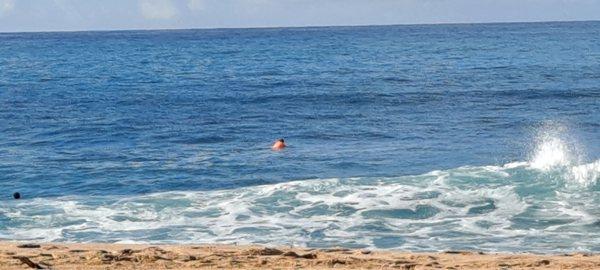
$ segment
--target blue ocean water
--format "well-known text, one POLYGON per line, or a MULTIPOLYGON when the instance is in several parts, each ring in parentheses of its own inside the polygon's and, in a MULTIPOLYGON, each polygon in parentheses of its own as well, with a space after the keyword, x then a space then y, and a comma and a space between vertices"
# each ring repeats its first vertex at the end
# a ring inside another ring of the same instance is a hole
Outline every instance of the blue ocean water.
POLYGON ((566 23, 529 23, 297 28, 41 33, 0 33, 0 239, 39 241, 182 243, 260 243, 317 247, 334 246, 413 250, 474 249, 500 251, 600 251, 600 39, 600 22, 574 22, 566 23), (271 143, 282 136, 290 147, 278 153, 270 150, 271 143), (11 200, 14 191, 19 191, 24 199, 11 200))

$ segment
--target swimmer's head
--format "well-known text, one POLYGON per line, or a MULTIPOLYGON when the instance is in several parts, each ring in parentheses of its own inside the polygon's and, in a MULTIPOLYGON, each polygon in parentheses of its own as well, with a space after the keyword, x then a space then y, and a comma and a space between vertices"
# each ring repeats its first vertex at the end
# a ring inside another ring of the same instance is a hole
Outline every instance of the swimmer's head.
POLYGON ((286 147, 285 143, 283 138, 278 139, 273 145, 272 148, 274 150, 280 150, 286 147))

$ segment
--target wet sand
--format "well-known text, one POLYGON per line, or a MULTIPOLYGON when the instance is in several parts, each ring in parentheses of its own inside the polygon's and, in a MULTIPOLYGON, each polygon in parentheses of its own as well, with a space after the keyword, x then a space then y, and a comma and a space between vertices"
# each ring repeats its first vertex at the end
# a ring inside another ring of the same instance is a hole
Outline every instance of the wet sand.
POLYGON ((486 254, 479 252, 470 252, 452 251, 436 253, 420 253, 342 249, 315 249, 280 247, 272 248, 257 246, 207 245, 144 245, 122 244, 60 244, 56 243, 34 244, 7 242, 0 242, 0 269, 215 269, 388 269, 600 269, 600 254, 568 254, 546 255, 522 254, 486 254))

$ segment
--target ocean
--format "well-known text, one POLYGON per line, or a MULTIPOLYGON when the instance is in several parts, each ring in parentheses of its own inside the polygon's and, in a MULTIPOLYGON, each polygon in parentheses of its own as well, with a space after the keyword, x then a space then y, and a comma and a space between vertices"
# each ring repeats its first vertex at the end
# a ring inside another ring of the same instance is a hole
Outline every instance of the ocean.
POLYGON ((42 242, 188 243, 227 243, 389 249, 427 252, 454 249, 511 252, 600 252, 600 32, 600 22, 530 23, 185 30, 33 33, 0 33, 0 239, 42 242), (289 147, 276 153, 269 146, 282 137, 289 147), (15 191, 23 196, 19 201, 11 197, 15 191))

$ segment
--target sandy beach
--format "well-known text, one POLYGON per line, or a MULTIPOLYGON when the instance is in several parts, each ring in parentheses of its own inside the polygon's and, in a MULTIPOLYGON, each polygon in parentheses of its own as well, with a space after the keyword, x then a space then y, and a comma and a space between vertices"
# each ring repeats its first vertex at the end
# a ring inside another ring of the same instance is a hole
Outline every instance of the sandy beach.
POLYGON ((55 243, 37 244, 2 242, 0 246, 0 269, 328 269, 332 268, 339 269, 600 269, 600 255, 584 254, 567 254, 545 255, 523 254, 488 254, 477 252, 450 251, 437 253, 420 253, 341 249, 314 249, 278 247, 215 245, 150 245, 116 244, 59 244, 55 243))

